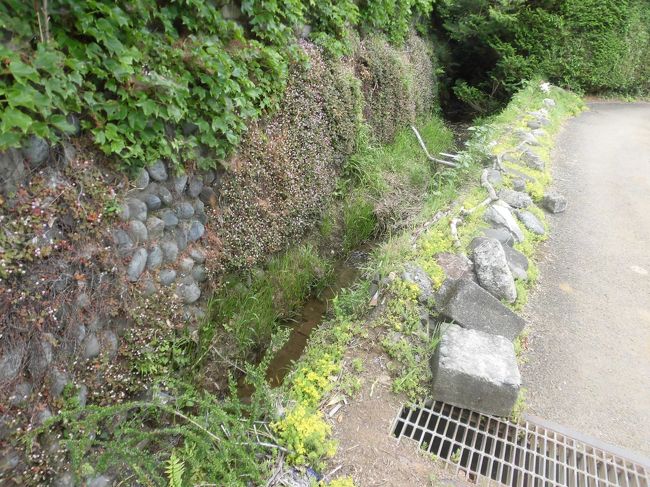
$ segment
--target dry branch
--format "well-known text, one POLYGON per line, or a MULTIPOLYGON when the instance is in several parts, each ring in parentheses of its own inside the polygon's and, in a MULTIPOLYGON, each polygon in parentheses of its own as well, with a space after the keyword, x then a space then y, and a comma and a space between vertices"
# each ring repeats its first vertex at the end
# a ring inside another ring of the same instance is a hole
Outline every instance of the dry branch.
POLYGON ((450 223, 452 238, 453 238, 455 247, 460 248, 461 244, 460 240, 458 236, 457 225, 462 224, 462 220, 459 218, 453 218, 450 223))
POLYGON ((415 126, 411 126, 411 128, 415 134, 418 140, 428 159, 432 161, 449 167, 456 168, 459 166, 456 163, 436 158, 430 155, 418 131, 415 126))

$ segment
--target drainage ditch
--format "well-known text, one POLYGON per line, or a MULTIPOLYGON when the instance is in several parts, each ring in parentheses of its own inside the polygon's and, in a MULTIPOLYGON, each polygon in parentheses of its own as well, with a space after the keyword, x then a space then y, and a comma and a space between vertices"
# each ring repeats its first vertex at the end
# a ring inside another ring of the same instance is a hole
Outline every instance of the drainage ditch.
MULTIPOLYGON (((360 266, 367 260, 369 253, 376 244, 371 242, 351 252, 345 260, 338 261, 334 266, 333 274, 335 277, 333 282, 317 295, 310 296, 303 305, 298 316, 294 319, 282 322, 279 326, 291 329, 289 338, 283 346, 274 356, 267 369, 266 378, 271 387, 276 387, 282 384, 285 377, 291 370, 293 363, 300 358, 307 344, 311 333, 321 325, 326 316, 332 301, 340 291, 348 287, 356 280, 360 273, 360 266)), ((238 383, 238 395, 241 399, 245 400, 251 396, 253 389, 241 376, 238 383)))
POLYGON ((623 450, 531 417, 516 422, 482 414, 436 401, 420 406, 404 406, 395 421, 392 432, 396 437, 414 440, 425 450, 443 461, 457 473, 463 473, 468 480, 476 483, 522 487, 566 486, 573 487, 650 487, 650 462, 634 453, 623 450))

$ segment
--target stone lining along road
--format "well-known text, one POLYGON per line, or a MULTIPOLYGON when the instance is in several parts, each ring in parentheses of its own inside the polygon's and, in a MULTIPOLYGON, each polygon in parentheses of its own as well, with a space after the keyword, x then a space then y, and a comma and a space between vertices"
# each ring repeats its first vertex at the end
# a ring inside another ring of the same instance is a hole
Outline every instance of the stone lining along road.
POLYGON ((559 138, 554 155, 554 188, 566 196, 569 204, 565 213, 548 216, 552 228, 550 240, 543 245, 540 268, 541 279, 524 312, 531 328, 527 361, 522 370, 523 384, 527 389, 528 412, 650 457, 650 104, 595 102, 589 105, 590 110, 570 121, 559 138))

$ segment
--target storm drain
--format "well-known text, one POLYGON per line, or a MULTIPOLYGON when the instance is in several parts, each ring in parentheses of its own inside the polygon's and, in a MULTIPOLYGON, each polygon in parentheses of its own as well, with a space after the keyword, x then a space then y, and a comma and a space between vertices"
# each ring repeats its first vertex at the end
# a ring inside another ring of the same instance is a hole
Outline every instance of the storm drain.
POLYGON ((518 423, 482 414, 436 401, 422 406, 404 406, 396 419, 393 434, 398 438, 405 437, 416 441, 422 448, 445 462, 458 473, 462 472, 469 481, 520 487, 556 486, 583 487, 601 486, 649 487, 650 467, 645 460, 629 452, 615 451, 596 445, 597 441, 579 439, 579 435, 549 425, 541 420, 529 418, 518 423))

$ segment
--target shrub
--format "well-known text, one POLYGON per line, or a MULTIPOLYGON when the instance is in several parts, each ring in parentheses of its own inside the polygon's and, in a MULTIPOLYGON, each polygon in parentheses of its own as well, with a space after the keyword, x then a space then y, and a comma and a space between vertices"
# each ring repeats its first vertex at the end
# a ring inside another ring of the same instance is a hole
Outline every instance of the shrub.
POLYGON ((492 110, 523 86, 523 80, 542 76, 562 86, 595 93, 612 92, 627 94, 646 94, 650 92, 650 4, 643 0, 579 0, 540 2, 525 2, 485 0, 474 2, 460 2, 444 0, 435 4, 434 24, 442 28, 451 41, 452 59, 448 67, 451 71, 452 86, 456 97, 478 112, 492 110))
POLYGON ((412 72, 409 71, 408 60, 386 42, 377 36, 363 41, 357 55, 357 71, 362 83, 363 91, 365 100, 364 117, 372 128, 373 133, 378 140, 385 143, 390 142, 399 128, 412 122, 415 118, 415 102, 409 95, 413 85, 412 72))

